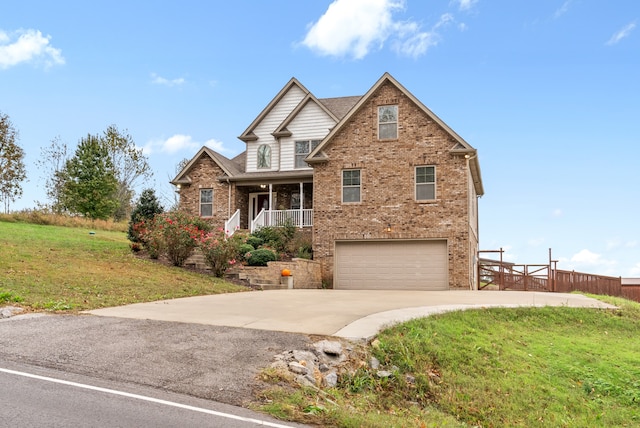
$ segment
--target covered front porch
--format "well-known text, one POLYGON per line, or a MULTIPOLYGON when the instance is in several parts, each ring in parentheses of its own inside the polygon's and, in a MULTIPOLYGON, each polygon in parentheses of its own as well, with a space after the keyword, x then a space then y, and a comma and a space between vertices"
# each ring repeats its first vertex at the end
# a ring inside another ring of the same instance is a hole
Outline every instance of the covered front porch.
POLYGON ((262 183, 236 183, 236 209, 225 223, 225 230, 228 235, 232 235, 236 230, 243 229, 252 232, 262 227, 280 227, 292 225, 301 228, 313 227, 313 183, 309 181, 300 181, 296 183, 272 181, 267 181, 262 183))

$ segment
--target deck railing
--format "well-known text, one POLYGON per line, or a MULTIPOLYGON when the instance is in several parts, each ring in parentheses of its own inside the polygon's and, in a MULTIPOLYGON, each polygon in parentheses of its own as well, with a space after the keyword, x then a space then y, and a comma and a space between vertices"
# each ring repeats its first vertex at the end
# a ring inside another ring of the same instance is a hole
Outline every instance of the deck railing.
POLYGON ((267 210, 263 209, 255 218, 251 223, 250 230, 252 233, 259 228, 267 226, 274 227, 281 227, 289 224, 298 227, 309 227, 313 225, 313 209, 272 210, 267 210))

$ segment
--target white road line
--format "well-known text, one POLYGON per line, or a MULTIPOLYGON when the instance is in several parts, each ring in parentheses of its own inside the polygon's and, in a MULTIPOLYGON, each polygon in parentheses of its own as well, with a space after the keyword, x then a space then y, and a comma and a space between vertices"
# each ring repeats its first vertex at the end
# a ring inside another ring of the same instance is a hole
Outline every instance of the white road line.
POLYGON ((291 426, 279 424, 257 419, 243 417, 236 415, 178 403, 130 393, 68 381, 22 372, 12 370, 3 368, 0 368, 0 372, 59 384, 116 395, 145 401, 154 403, 212 415, 246 422, 274 428, 291 428, 291 426))

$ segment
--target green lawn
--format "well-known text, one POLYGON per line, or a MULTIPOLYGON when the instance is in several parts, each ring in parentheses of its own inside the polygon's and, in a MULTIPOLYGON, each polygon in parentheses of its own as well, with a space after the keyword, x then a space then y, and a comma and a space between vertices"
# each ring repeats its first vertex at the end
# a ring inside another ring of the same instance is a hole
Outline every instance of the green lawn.
POLYGON ((121 232, 21 223, 0 222, 0 302, 11 302, 37 310, 68 310, 75 311, 180 297, 241 291, 245 289, 213 277, 140 259, 134 256, 129 249, 125 233, 121 232))
POLYGON ((293 387, 271 372, 266 374, 275 385, 260 396, 269 401, 262 409, 282 418, 323 425, 351 427, 363 426, 378 427, 468 426, 499 427, 640 427, 640 304, 620 299, 601 298, 619 306, 619 311, 563 307, 473 310, 443 314, 408 322, 383 331, 372 344, 363 348, 364 355, 374 354, 388 370, 396 371, 391 378, 381 379, 367 366, 342 374, 337 388, 320 391, 293 387))

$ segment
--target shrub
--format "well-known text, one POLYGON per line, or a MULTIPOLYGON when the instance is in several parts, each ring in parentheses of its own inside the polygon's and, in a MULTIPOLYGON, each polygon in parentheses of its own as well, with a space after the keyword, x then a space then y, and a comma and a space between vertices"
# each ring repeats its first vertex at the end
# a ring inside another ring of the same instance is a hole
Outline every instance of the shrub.
POLYGON ((290 223, 286 223, 281 227, 263 227, 257 230, 252 235, 263 240, 263 245, 274 248, 276 251, 281 252, 285 251, 289 243, 296 233, 296 227, 290 223))
POLYGON ((245 258, 245 255, 255 250, 255 248, 251 245, 246 243, 239 245, 239 255, 243 258, 245 258))
POLYGON ((183 266, 186 259, 190 257, 205 233, 195 225, 199 219, 180 211, 176 211, 155 217, 159 220, 158 227, 162 236, 165 251, 168 258, 174 266, 183 266))
POLYGON ((296 253, 296 258, 311 260, 312 258, 312 247, 310 246, 303 246, 299 247, 296 253))
POLYGON ((267 262, 272 261, 276 261, 277 257, 276 253, 269 249, 265 248, 260 248, 255 250, 248 253, 247 261, 248 265, 253 266, 267 266, 267 262))
POLYGON ((249 235, 246 240, 246 243, 250 245, 255 249, 260 247, 264 242, 265 241, 261 238, 254 235, 249 235))
POLYGON ((138 238, 151 259, 158 259, 163 250, 163 241, 162 236, 156 224, 156 220, 154 219, 140 221, 133 225, 133 233, 135 233, 138 238))
POLYGON ((142 242, 140 236, 137 231, 135 226, 141 222, 147 220, 151 220, 158 214, 162 213, 164 210, 157 198, 153 189, 144 189, 131 214, 129 223, 127 237, 130 241, 135 243, 142 242))
POLYGON ((216 277, 223 277, 229 266, 236 263, 242 239, 242 236, 234 236, 227 238, 223 230, 219 229, 216 233, 211 232, 204 235, 198 244, 200 248, 207 264, 212 270, 216 277))
POLYGON ((133 229, 138 235, 151 258, 157 258, 164 253, 174 266, 183 266, 187 258, 191 255, 206 232, 197 226, 202 224, 200 219, 180 211, 174 211, 163 214, 156 215, 152 220, 146 220, 135 224, 133 229))
POLYGON ((294 236, 290 241, 287 248, 287 252, 292 255, 299 258, 308 259, 312 259, 312 243, 310 235, 308 235, 303 233, 297 232, 294 236))

